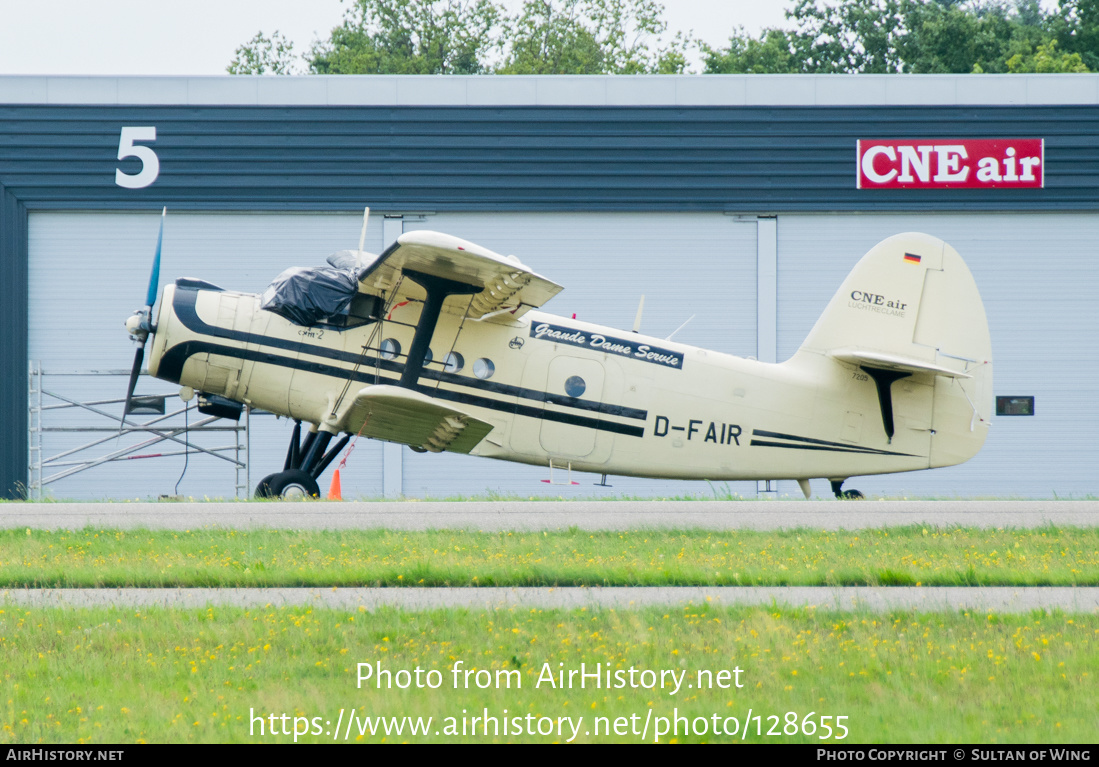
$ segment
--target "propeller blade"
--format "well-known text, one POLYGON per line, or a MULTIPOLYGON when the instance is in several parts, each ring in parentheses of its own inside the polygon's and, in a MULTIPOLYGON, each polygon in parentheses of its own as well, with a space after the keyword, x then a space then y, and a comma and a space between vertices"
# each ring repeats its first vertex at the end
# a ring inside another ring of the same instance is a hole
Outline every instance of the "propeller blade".
POLYGON ((136 350, 134 360, 129 379, 128 387, 119 433, 121 433, 125 425, 125 417, 129 414, 134 393, 144 358, 145 344, 141 343, 136 350))
POLYGON ((147 293, 146 306, 151 308, 155 303, 159 284, 159 276, 164 225, 164 221, 166 214, 166 206, 162 211, 162 215, 159 230, 155 255, 147 293))
POLYGON ((125 427, 125 420, 130 411, 137 382, 144 359, 145 347, 149 334, 153 332, 152 323, 152 310, 156 300, 159 284, 159 277, 166 207, 163 207, 154 259, 147 292, 146 305, 143 313, 136 313, 127 324, 127 328, 138 343, 129 379, 127 393, 120 423, 119 436, 125 427), (131 321, 141 316, 140 324, 131 325, 131 321))

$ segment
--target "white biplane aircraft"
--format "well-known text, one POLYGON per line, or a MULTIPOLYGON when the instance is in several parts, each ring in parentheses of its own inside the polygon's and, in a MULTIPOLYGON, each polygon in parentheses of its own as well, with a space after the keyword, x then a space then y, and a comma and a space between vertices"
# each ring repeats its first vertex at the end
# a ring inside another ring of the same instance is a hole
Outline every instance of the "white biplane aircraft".
POLYGON ((417 451, 448 451, 605 475, 717 480, 795 479, 808 498, 810 478, 828 478, 838 498, 862 497, 841 485, 851 476, 910 471, 959 464, 975 455, 986 439, 993 400, 990 339, 983 305, 970 272, 954 248, 929 234, 903 233, 880 242, 858 262, 794 356, 781 364, 766 363, 536 311, 562 288, 509 256, 431 230, 405 233, 381 255, 345 250, 328 258, 330 267, 286 270, 263 294, 233 292, 193 278, 167 285, 155 317, 163 220, 145 307, 125 323, 138 344, 124 412, 129 413, 147 339, 153 334, 148 370, 152 375, 181 385, 184 400, 198 393, 202 412, 238 418, 245 404, 296 420, 283 470, 261 480, 259 496, 318 496, 318 478, 353 434, 404 444, 417 451))

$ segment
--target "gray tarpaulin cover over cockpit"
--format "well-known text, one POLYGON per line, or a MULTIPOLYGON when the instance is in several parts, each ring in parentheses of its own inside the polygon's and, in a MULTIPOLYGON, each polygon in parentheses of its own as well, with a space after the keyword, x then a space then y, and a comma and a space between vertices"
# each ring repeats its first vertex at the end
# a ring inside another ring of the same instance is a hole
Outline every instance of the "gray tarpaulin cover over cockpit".
POLYGON ((355 270, 327 267, 293 267, 279 274, 264 292, 261 299, 261 308, 279 314, 295 324, 309 326, 345 313, 359 289, 357 274, 355 270))

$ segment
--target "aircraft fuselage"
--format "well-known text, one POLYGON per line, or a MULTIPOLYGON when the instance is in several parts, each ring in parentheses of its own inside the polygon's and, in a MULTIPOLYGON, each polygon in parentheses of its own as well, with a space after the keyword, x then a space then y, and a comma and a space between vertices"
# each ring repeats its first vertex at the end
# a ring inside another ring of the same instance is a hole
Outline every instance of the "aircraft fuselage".
POLYGON ((429 357, 410 379, 406 365, 425 302, 414 299, 387 306, 383 317, 354 328, 302 327, 261 308, 258 295, 175 285, 166 287, 148 366, 153 376, 335 431, 359 389, 377 384, 406 386, 491 423, 493 430, 470 451, 474 455, 597 473, 668 478, 722 480, 832 478, 923 469, 933 465, 931 408, 937 388, 954 385, 949 379, 915 375, 892 385, 895 432, 890 440, 883 427, 875 381, 858 367, 822 355, 800 353, 785 363, 771 364, 531 310, 519 317, 504 313, 477 321, 464 317, 468 296, 447 297, 429 338, 429 357))

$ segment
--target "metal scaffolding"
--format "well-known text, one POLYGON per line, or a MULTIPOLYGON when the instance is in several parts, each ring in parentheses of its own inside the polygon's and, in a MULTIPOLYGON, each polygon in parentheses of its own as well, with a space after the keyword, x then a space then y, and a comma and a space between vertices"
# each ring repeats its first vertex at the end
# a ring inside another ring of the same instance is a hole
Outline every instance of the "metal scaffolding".
POLYGON ((125 397, 87 401, 62 393, 63 378, 113 376, 121 378, 117 391, 124 391, 129 370, 45 372, 38 361, 31 361, 29 369, 29 456, 27 498, 42 499, 46 485, 115 461, 159 458, 184 455, 205 456, 230 464, 235 470, 235 491, 238 498, 249 496, 250 410, 246 406, 238 423, 209 415, 191 422, 191 413, 197 413, 197 397, 168 413, 167 402, 175 394, 160 394, 135 398, 139 408, 122 419, 121 406, 125 401, 125 397), (46 434, 67 433, 104 434, 88 442, 47 456, 46 434), (97 425, 56 425, 50 416, 75 410, 96 415, 97 425), (224 433, 233 443, 204 448, 193 441, 194 436, 213 432, 224 433), (148 435, 125 447, 105 448, 106 444, 121 438, 129 440, 148 435), (168 441, 175 450, 150 453, 139 452, 168 441), (141 416, 155 416, 142 421, 141 416), (178 423, 181 416, 184 420, 183 426, 178 423))

